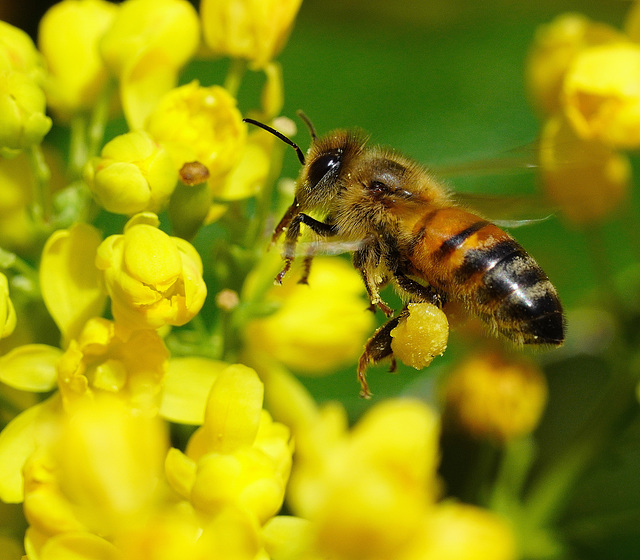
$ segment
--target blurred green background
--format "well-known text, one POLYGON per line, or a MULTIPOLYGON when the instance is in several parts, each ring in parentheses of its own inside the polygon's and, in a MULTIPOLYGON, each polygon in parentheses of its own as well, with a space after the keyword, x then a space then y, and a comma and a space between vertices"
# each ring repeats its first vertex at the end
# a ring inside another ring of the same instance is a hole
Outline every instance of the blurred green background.
MULTIPOLYGON (((389 145, 433 167, 501 157, 515 149, 517 154, 529 154, 532 162, 540 124, 528 102, 523 79, 526 55, 538 26, 569 10, 620 27, 631 2, 620 0, 511 2, 507 0, 436 0, 423 2, 407 0, 305 0, 288 44, 279 59, 283 66, 285 86, 284 114, 294 119, 296 110, 303 109, 321 133, 337 127, 359 127, 370 133, 372 142, 389 145)), ((640 463, 640 428, 635 421, 610 456, 599 461, 581 483, 566 520, 571 529, 572 512, 580 512, 581 522, 573 525, 573 536, 582 542, 581 558, 640 558, 640 484, 636 481, 640 463), (589 524, 588 514, 610 513, 609 521, 589 524)), ((569 312, 588 302, 607 309, 608 295, 598 285, 599 275, 618 275, 636 263, 621 220, 615 219, 586 235, 566 226, 558 215, 546 221, 512 231, 516 238, 539 262, 557 288, 569 312), (610 269, 594 261, 588 237, 600 239, 610 269)), ((539 436, 541 459, 552 457, 588 415, 609 374, 606 361, 597 356, 559 353, 539 355, 548 365, 551 400, 539 436)), ((398 375, 387 375, 384 367, 372 368, 369 378, 375 399, 404 392, 430 394, 433 376, 466 351, 465 344, 454 335, 446 355, 421 374, 401 366, 398 375)), ((493 174, 473 174, 445 179, 453 188, 471 192, 515 194, 535 191, 537 178, 534 170, 493 174)), ((371 404, 360 399, 353 365, 334 375, 303 380, 319 400, 338 398, 345 404, 354 418, 371 404)), ((34 33, 44 3, 0 0, 0 16, 34 33)), ((198 77, 205 84, 221 82, 227 69, 227 61, 194 64, 184 78, 198 77)), ((240 101, 245 109, 255 103, 263 77, 248 74, 240 101)), ((300 167, 292 150, 286 156, 285 174, 295 178, 300 167)), ((295 139, 305 149, 309 141, 303 126, 295 139)), ((583 325, 569 322, 569 336, 583 325)), ((640 168, 635 160, 635 176, 640 177, 640 168)), ((637 208, 637 191, 631 204, 637 208)))

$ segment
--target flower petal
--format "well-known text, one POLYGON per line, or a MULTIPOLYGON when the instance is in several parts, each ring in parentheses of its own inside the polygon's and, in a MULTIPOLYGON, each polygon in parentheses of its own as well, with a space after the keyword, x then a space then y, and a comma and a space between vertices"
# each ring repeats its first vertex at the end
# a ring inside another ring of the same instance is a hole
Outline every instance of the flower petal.
POLYGON ((207 397, 220 371, 229 365, 225 363, 200 357, 185 357, 170 360, 164 383, 160 414, 167 420, 186 424, 201 425, 204 421, 207 397))
POLYGON ((98 246, 101 242, 100 232, 90 225, 79 223, 67 230, 60 230, 53 233, 46 243, 43 251, 40 269, 40 281, 43 298, 49 311, 62 333, 65 340, 69 340, 75 337, 89 318, 101 314, 106 298, 99 281, 99 272, 94 263, 98 246))
POLYGON ((56 366, 63 352, 58 348, 42 344, 28 344, 15 348, 0 358, 0 381, 17 389, 36 392, 44 392, 52 390, 56 385, 57 373, 56 366))
POLYGON ((24 492, 24 482, 22 472, 25 462, 35 449, 39 438, 44 433, 42 429, 45 423, 52 420, 54 410, 58 405, 58 397, 54 397, 27 409, 14 418, 0 433, 0 500, 9 503, 18 503, 23 500, 24 492))

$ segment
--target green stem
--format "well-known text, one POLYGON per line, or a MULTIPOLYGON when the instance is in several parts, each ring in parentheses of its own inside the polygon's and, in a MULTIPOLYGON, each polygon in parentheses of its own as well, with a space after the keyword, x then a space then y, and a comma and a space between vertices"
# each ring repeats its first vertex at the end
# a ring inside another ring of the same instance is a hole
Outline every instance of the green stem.
MULTIPOLYGON (((537 526, 547 526, 562 515, 572 489, 581 475, 591 466, 595 458, 607 448, 615 434, 619 433, 637 413, 638 406, 634 390, 638 381, 637 369, 639 364, 632 361, 631 369, 613 368, 614 374, 607 389, 588 420, 573 441, 569 442, 554 458, 552 463, 542 470, 532 485, 523 503, 524 516, 529 524, 537 526)), ((620 361, 629 358, 628 354, 612 350, 612 354, 617 354, 620 361)))
POLYGON ((32 214, 37 222, 44 224, 48 222, 51 216, 52 209, 51 192, 50 186, 51 172, 44 156, 41 145, 35 145, 30 148, 28 152, 30 164, 35 180, 35 191, 32 206, 32 214))
POLYGON ((490 509, 508 514, 515 504, 517 504, 535 456, 534 444, 530 435, 506 443, 501 459, 497 475, 487 502, 490 509))
POLYGON ((224 87, 233 97, 237 97, 237 96, 242 80, 247 69, 247 60, 237 58, 232 60, 227 75, 224 82, 224 87))
POLYGON ((247 226, 245 237, 245 247, 253 247, 264 242, 263 237, 267 220, 272 210, 273 196, 274 188, 281 171, 284 152, 283 146, 275 144, 271 152, 269 170, 265 179, 264 184, 257 197, 256 201, 257 205, 254 217, 247 226))
POLYGON ((98 154, 104 139, 105 130, 108 120, 110 107, 116 85, 115 80, 109 80, 98 98, 90 117, 87 132, 87 150, 85 160, 98 154))
POLYGON ((74 180, 80 177, 84 166, 88 158, 87 123, 87 116, 84 114, 77 114, 71 119, 69 158, 69 162, 68 173, 71 179, 74 180))

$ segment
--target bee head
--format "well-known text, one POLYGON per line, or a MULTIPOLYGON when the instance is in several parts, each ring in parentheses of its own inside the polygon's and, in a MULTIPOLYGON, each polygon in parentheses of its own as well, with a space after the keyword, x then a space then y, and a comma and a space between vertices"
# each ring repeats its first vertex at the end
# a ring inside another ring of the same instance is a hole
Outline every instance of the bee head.
POLYGON ((342 176, 347 165, 355 154, 361 151, 365 141, 360 135, 351 131, 337 130, 319 138, 312 123, 304 113, 298 112, 299 116, 308 128, 313 141, 306 157, 298 145, 285 135, 269 126, 249 118, 244 119, 244 121, 259 127, 273 134, 294 149, 303 167, 296 191, 296 199, 299 209, 326 207, 330 199, 339 193, 342 183, 342 176))

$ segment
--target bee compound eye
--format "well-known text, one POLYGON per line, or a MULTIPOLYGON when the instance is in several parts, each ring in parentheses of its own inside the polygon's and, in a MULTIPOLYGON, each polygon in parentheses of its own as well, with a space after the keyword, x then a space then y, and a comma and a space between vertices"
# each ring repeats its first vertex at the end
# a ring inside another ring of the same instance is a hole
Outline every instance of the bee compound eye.
POLYGON ((336 173, 340 166, 342 159, 342 154, 341 150, 333 150, 323 154, 318 157, 310 164, 307 175, 308 179, 312 186, 315 186, 323 180, 327 175, 336 173))

